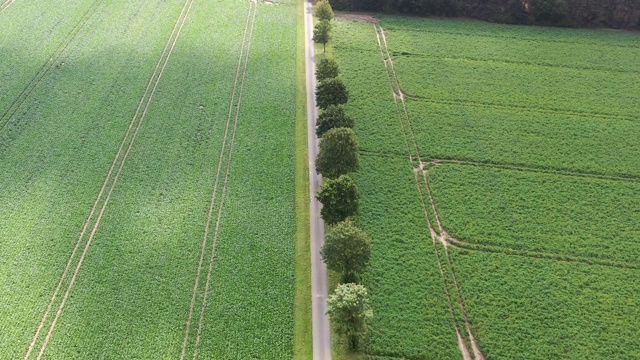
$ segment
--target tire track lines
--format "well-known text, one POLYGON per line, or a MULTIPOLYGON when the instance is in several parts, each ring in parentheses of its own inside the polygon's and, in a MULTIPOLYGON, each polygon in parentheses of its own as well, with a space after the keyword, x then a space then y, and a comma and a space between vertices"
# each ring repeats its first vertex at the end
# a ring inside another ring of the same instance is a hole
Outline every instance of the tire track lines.
POLYGON ((27 351, 24 360, 29 359, 43 329, 64 282, 73 263, 76 262, 75 257, 82 243, 92 221, 93 227, 67 286, 62 300, 59 305, 54 318, 50 325, 49 329, 38 354, 37 359, 41 358, 45 350, 68 298, 93 239, 99 227, 100 223, 111 197, 113 191, 142 125, 161 79, 178 39, 194 0, 187 0, 184 5, 170 36, 166 43, 162 53, 126 132, 88 217, 78 239, 61 277, 48 305, 27 351), (102 202, 98 216, 94 219, 95 212, 102 202), (109 184, 109 188, 106 198, 102 199, 109 184))
POLYGON ((1 4, 0 7, 0 13, 1 13, 5 10, 16 1, 14 0, 8 0, 1 4))
POLYGON ((445 248, 451 247, 471 251, 477 251, 501 254, 509 256, 517 256, 538 259, 579 263, 625 269, 640 270, 640 263, 634 262, 620 262, 603 258, 593 257, 585 257, 569 255, 565 255, 557 253, 542 252, 512 249, 506 249, 496 245, 489 245, 471 242, 457 238, 451 235, 442 224, 428 180, 429 170, 424 169, 423 172, 425 186, 429 195, 431 208, 438 227, 437 229, 432 229, 432 231, 438 230, 435 237, 440 241, 445 248))
MULTIPOLYGON (((451 31, 434 30, 432 29, 426 30, 413 28, 408 30, 406 28, 402 31, 427 34, 442 34, 453 35, 463 37, 479 37, 499 39, 506 39, 517 40, 518 42, 529 41, 537 44, 543 42, 577 45, 596 46, 602 47, 604 43, 589 41, 573 41, 547 37, 543 39, 537 37, 533 38, 525 36, 507 35, 502 36, 485 33, 466 33, 451 31)), ((607 44, 606 47, 621 48, 633 48, 640 49, 640 45, 622 44, 607 44)))
MULTIPOLYGON (((9 124, 11 120, 25 103, 30 96, 42 81, 46 75, 53 67, 57 63, 59 58, 64 54, 72 42, 88 22, 99 6, 105 0, 95 0, 88 10, 82 16, 79 23, 68 33, 60 44, 46 62, 40 67, 38 71, 7 109, 0 117, 0 132, 9 124)), ((5 8, 0 8, 0 13, 16 0, 10 0, 5 8)))
POLYGON ((419 169, 414 169, 415 178, 417 189, 422 206, 426 221, 430 230, 430 234, 434 247, 434 251, 438 262, 438 266, 443 282, 444 289, 451 314, 453 319, 453 323, 456 334, 457 342, 463 358, 463 360, 474 360, 469 350, 468 338, 463 338, 458 319, 454 300, 450 290, 450 281, 445 273, 444 267, 442 263, 442 259, 436 241, 437 235, 434 230, 433 224, 429 218, 428 211, 424 199, 423 190, 418 177, 418 173, 419 169))
POLYGON ((196 304, 196 300, 203 268, 204 255, 208 246, 211 229, 211 225, 217 197, 220 177, 224 158, 227 140, 230 135, 225 170, 217 212, 211 247, 211 251, 208 262, 207 275, 201 302, 195 342, 193 349, 193 360, 197 359, 199 346, 201 338, 207 299, 210 289, 211 279, 220 225, 232 159, 245 81, 257 12, 257 4, 255 0, 250 0, 243 36, 240 54, 237 65, 232 94, 226 121, 224 137, 218 162, 216 176, 202 243, 197 273, 193 288, 192 297, 183 340, 180 359, 185 359, 191 330, 191 324, 196 304), (230 134, 229 133, 230 121, 234 119, 230 134))
POLYGON ((640 74, 640 70, 628 70, 612 68, 608 68, 593 66, 587 66, 555 64, 543 62, 522 61, 518 60, 475 57, 469 56, 448 56, 425 54, 403 54, 400 56, 411 57, 426 59, 447 60, 492 63, 506 65, 526 66, 537 67, 544 67, 558 69, 564 69, 582 71, 607 72, 611 73, 639 75, 640 74))
MULTIPOLYGON (((471 323, 468 316, 468 312, 464 300, 449 252, 449 244, 447 241, 448 234, 442 225, 441 220, 435 206, 435 202, 428 181, 428 170, 424 170, 422 165, 419 170, 422 174, 430 205, 433 212, 440 235, 438 236, 429 220, 427 220, 437 253, 438 253, 437 247, 438 241, 443 247, 446 260, 449 270, 452 276, 452 281, 458 296, 459 303, 462 310, 462 314, 464 318, 465 326, 475 360, 484 360, 484 356, 479 349, 477 342, 471 330, 471 323)), ((420 188, 420 196, 423 204, 426 218, 429 219, 428 212, 422 191, 420 188)))
POLYGON ((404 95, 401 90, 399 81, 396 74, 392 57, 386 44, 386 40, 383 29, 375 22, 373 26, 376 33, 377 40, 391 89, 394 98, 394 102, 404 136, 405 144, 409 153, 409 160, 413 165, 415 160, 421 163, 419 147, 413 134, 413 128, 408 115, 404 98, 404 95), (409 138, 413 140, 411 146, 409 138))
POLYGON ((475 251, 498 254, 509 256, 516 256, 540 260, 547 260, 574 263, 579 263, 587 265, 594 265, 614 268, 636 270, 640 270, 640 263, 636 262, 626 262, 626 263, 594 257, 583 257, 554 253, 507 249, 497 246, 485 245, 473 243, 458 239, 452 236, 445 230, 442 241, 448 245, 446 246, 471 251, 475 251))
POLYGON ((602 173, 591 171, 572 170, 563 168, 535 166, 509 163, 485 162, 461 159, 434 159, 428 161, 435 165, 446 164, 462 165, 469 166, 486 167, 507 170, 548 174, 554 175, 592 179, 597 179, 614 181, 635 182, 640 182, 640 175, 625 173, 617 174, 619 175, 602 173))
POLYGON ((429 219, 426 201, 421 186, 418 172, 423 170, 424 164, 420 158, 421 151, 417 142, 412 122, 407 109, 405 98, 403 94, 391 54, 389 50, 384 30, 379 24, 373 23, 387 74, 390 81, 390 86, 394 96, 394 100, 399 111, 399 116, 409 153, 409 160, 412 165, 419 196, 430 232, 443 281, 453 319, 459 346, 464 360, 485 360, 473 335, 462 295, 459 288, 457 279, 448 255, 448 251, 445 246, 447 264, 444 263, 438 250, 437 236, 429 219), (459 305, 464 321, 465 337, 463 338, 457 318, 455 309, 459 305), (451 281, 455 290, 457 299, 452 299, 451 281), (413 154, 411 148, 416 152, 413 154), (446 266, 448 271, 444 272, 446 266))
POLYGON ((504 103, 503 104, 469 100, 465 99, 455 98, 451 100, 437 100, 407 93, 403 93, 404 97, 418 102, 440 105, 465 106, 486 109, 496 109, 519 112, 524 111, 535 113, 548 114, 559 114, 567 116, 574 116, 593 119, 618 120, 632 122, 636 122, 640 119, 638 116, 594 111, 586 111, 549 107, 537 107, 533 105, 520 105, 504 103))

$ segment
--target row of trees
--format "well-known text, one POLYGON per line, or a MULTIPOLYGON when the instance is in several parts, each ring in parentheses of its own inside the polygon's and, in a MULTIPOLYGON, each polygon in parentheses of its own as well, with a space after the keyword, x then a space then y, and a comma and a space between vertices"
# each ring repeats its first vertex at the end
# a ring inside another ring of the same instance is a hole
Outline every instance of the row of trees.
POLYGON ((341 10, 398 12, 415 15, 448 16, 465 17, 504 23, 574 27, 605 27, 625 29, 640 29, 640 2, 636 0, 332 0, 334 7, 341 10))
MULTIPOLYGON (((371 251, 371 243, 367 234, 356 226, 354 218, 358 210, 358 188, 349 174, 359 170, 359 147, 353 130, 354 121, 345 111, 343 105, 349 101, 349 92, 339 76, 340 70, 337 62, 325 54, 316 67, 316 78, 318 82, 316 90, 316 102, 322 111, 316 122, 316 135, 320 138, 319 151, 316 161, 316 171, 323 176, 323 184, 316 197, 322 203, 321 216, 329 228, 325 238, 325 243, 321 250, 321 255, 329 270, 341 273, 341 281, 328 300, 328 314, 338 333, 348 336, 351 350, 358 350, 362 338, 366 333, 367 320, 373 315, 368 303, 368 290, 358 282, 368 263, 371 251)), ((331 37, 331 21, 335 15, 327 0, 316 2, 313 13, 318 18, 313 37, 314 42, 323 44, 324 50, 331 37)))

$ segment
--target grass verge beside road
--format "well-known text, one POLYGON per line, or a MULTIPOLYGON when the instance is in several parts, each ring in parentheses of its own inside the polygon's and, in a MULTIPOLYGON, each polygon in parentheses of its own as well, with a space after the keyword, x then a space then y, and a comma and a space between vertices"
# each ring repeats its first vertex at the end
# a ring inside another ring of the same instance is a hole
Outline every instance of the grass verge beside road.
POLYGON ((305 54, 304 23, 304 0, 298 0, 297 7, 296 89, 295 162, 295 211, 296 215, 295 256, 294 322, 294 359, 312 359, 313 346, 312 335, 311 294, 310 233, 309 210, 309 180, 307 132, 306 105, 307 94, 306 89, 305 54))

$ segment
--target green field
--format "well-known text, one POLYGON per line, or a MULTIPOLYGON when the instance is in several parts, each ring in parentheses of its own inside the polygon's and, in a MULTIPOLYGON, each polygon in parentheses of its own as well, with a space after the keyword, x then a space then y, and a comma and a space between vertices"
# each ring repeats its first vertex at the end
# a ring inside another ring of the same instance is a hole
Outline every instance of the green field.
POLYGON ((200 358, 289 358, 293 357, 295 204, 294 183, 294 147, 296 79, 296 2, 285 0, 272 3, 237 1, 56 1, 39 3, 18 0, 0 14, 0 27, 11 35, 0 40, 0 136, 0 302, 0 358, 42 357, 55 359, 122 358, 180 358, 184 346, 185 359, 197 353, 200 358))
POLYGON ((384 357, 441 359, 461 356, 454 337, 457 329, 471 358, 475 358, 473 342, 486 359, 630 359, 640 357, 638 336, 640 264, 640 161, 640 75, 637 59, 640 54, 640 38, 635 33, 509 26, 470 21, 425 19, 382 16, 378 25, 365 22, 337 21, 333 49, 352 97, 347 110, 356 120, 356 133, 361 145, 363 167, 357 177, 362 192, 360 222, 373 240, 372 263, 365 282, 370 289, 375 316, 366 351, 373 358, 384 357))

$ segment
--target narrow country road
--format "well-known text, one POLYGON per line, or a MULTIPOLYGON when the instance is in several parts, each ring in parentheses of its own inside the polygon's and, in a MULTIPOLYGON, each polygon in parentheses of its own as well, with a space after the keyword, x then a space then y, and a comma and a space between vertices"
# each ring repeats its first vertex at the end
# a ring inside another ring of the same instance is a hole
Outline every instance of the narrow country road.
POLYGON ((312 7, 312 0, 305 0, 305 12, 304 16, 305 28, 307 107, 309 172, 310 186, 310 231, 312 278, 312 305, 313 339, 313 360, 331 360, 331 346, 329 320, 326 314, 328 292, 326 267, 319 253, 324 241, 324 224, 320 216, 321 204, 314 197, 320 187, 322 177, 315 172, 315 161, 318 150, 318 140, 315 134, 315 120, 318 114, 315 98, 315 88, 316 84, 315 73, 315 56, 314 45, 312 41, 313 28, 312 7))

